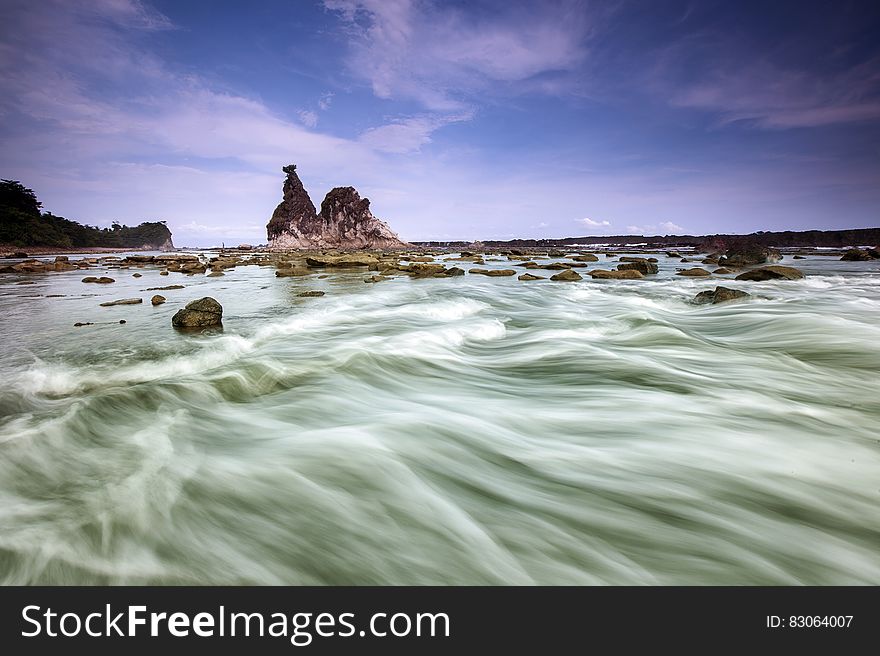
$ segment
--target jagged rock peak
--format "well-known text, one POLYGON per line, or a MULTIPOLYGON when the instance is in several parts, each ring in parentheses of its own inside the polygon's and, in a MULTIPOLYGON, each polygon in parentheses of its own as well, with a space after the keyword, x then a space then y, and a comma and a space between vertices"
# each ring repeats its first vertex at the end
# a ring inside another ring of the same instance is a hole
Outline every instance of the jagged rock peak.
POLYGON ((407 247, 387 224, 371 215, 369 199, 361 197, 353 187, 337 187, 328 192, 321 206, 321 212, 317 213, 311 200, 296 172, 296 165, 290 164, 282 169, 286 176, 283 186, 283 200, 276 208, 267 226, 270 249, 288 249, 340 248, 347 249, 394 249, 407 247))

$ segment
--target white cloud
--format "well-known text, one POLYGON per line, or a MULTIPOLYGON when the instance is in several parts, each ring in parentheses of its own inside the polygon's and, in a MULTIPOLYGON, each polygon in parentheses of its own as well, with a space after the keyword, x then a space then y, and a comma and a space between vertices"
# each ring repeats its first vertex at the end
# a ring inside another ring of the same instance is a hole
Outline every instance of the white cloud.
POLYGON ((359 141, 373 149, 384 152, 398 154, 416 152, 424 145, 432 141, 431 134, 440 127, 470 118, 468 114, 446 116, 430 115, 398 119, 386 125, 369 129, 360 135, 359 141))
POLYGON ((301 110, 297 113, 303 125, 304 125, 310 128, 316 128, 318 121, 318 116, 316 112, 308 110, 301 110))
POLYGON ((627 225, 627 231, 629 234, 644 235, 652 235, 660 233, 667 234, 671 234, 683 232, 685 228, 669 221, 657 224, 635 225, 627 225))
POLYGON ((589 227, 607 227, 612 226, 610 222, 606 220, 598 221, 593 220, 589 218, 584 218, 576 220, 576 221, 585 225, 589 227))
POLYGON ((327 111, 330 107, 335 94, 331 92, 326 92, 319 98, 318 102, 318 106, 321 111, 327 111))
POLYGON ((674 223, 669 221, 659 223, 659 227, 669 233, 675 233, 684 231, 683 227, 674 223))

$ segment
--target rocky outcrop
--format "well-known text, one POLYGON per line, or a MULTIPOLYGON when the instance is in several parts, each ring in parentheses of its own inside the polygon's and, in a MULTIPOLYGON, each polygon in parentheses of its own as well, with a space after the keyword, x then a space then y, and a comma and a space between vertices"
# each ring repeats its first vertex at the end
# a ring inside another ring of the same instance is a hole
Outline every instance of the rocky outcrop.
POLYGON ((172 317, 172 325, 176 328, 199 328, 216 326, 221 325, 222 315, 222 306, 214 299, 210 297, 205 297, 189 303, 172 317))
POLYGON ((389 250, 405 248, 409 245, 401 241, 388 225, 371 214, 369 199, 361 197, 353 187, 336 187, 327 194, 318 213, 296 172, 296 165, 289 165, 282 168, 286 176, 283 187, 283 200, 276 208, 267 226, 269 246, 271 250, 336 248, 389 250))
POLYGON ((762 281, 783 279, 792 280, 801 279, 805 277, 801 271, 793 267, 778 265, 773 265, 759 268, 748 271, 736 277, 735 280, 756 281, 762 281))
POLYGON ((709 290, 698 293, 693 300, 694 303, 701 304, 715 304, 747 297, 751 295, 746 292, 732 289, 721 286, 716 286, 715 290, 709 290))

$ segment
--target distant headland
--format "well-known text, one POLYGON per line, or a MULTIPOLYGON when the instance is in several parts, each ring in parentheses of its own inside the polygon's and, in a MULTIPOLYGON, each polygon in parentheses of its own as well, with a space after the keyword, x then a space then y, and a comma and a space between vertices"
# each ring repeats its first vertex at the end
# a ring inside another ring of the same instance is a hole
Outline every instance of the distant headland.
POLYGON ((172 234, 163 221, 146 222, 132 228, 115 222, 110 228, 98 228, 82 224, 48 212, 41 212, 42 203, 38 200, 34 191, 13 180, 1 180, 0 185, 0 250, 23 249, 96 249, 159 250, 173 250, 172 234))

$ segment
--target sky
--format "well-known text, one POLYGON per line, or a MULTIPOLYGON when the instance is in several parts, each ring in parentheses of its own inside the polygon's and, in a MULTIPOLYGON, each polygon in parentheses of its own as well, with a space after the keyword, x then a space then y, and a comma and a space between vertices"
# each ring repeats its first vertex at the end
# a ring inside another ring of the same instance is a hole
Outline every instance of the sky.
POLYGON ((166 220, 179 247, 266 242, 265 225, 281 197, 282 165, 294 163, 316 206, 331 187, 353 185, 370 200, 373 212, 407 240, 469 240, 636 234, 701 234, 880 226, 880 5, 875 2, 660 0, 645 1, 265 0, 249 3, 222 0, 0 0, 0 178, 18 180, 35 191, 47 211, 91 225, 166 220))

